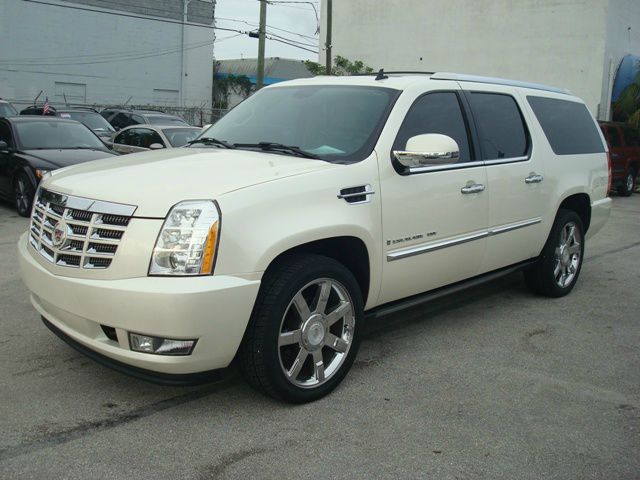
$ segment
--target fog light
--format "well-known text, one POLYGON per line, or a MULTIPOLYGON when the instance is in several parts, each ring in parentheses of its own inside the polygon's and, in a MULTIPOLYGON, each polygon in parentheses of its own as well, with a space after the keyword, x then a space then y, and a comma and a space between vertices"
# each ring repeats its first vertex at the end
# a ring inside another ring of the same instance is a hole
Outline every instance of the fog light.
POLYGON ((129 333, 129 341, 131 350, 144 353, 163 355, 190 355, 192 352, 197 340, 185 340, 171 339, 138 334, 133 333, 129 333))

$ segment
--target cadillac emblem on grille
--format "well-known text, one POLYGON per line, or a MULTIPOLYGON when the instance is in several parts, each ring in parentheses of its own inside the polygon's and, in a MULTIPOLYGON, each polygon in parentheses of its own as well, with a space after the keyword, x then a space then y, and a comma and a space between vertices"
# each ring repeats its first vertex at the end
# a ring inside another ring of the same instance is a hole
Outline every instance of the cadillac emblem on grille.
POLYGON ((52 243, 54 247, 59 247, 63 245, 66 239, 67 235, 67 227, 64 221, 59 221, 55 226, 52 233, 52 243))
POLYGON ((30 226, 29 239, 30 245, 46 260, 58 266, 86 269, 104 269, 109 267, 113 261, 136 207, 131 205, 120 204, 61 194, 40 188, 36 194, 30 226))

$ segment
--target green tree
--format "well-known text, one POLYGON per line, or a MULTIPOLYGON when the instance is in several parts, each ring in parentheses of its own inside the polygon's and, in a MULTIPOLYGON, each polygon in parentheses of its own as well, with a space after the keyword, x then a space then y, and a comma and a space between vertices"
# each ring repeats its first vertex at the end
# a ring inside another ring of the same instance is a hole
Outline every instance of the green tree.
POLYGON ((634 128, 640 132, 640 70, 636 75, 632 83, 625 88, 615 102, 613 102, 613 119, 619 121, 626 121, 634 128))
MULTIPOLYGON (((333 58, 332 75, 341 76, 365 73, 372 73, 374 69, 366 65, 360 60, 351 61, 339 55, 333 58)), ((319 63, 310 61, 305 61, 304 63, 307 68, 314 76, 321 75, 326 75, 326 66, 319 63)))

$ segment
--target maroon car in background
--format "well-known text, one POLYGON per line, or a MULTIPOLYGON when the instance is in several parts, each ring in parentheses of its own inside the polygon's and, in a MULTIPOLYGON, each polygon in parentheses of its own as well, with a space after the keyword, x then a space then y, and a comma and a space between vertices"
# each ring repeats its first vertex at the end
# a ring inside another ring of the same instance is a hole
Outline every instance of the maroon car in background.
POLYGON ((616 188, 619 195, 628 196, 632 194, 637 184, 637 178, 640 171, 640 135, 627 124, 620 122, 600 122, 600 126, 608 144, 610 153, 612 170, 612 189, 616 188))

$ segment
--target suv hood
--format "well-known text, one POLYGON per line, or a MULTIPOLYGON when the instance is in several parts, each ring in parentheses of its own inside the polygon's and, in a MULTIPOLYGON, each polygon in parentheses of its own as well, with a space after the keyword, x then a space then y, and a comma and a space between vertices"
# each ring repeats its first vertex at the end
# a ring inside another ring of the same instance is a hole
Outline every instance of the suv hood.
POLYGON ((138 206, 134 216, 143 217, 164 218, 172 206, 183 200, 204 199, 215 199, 226 193, 258 184, 317 170, 337 167, 324 161, 262 152, 213 148, 184 148, 145 152, 106 159, 55 171, 43 183, 44 187, 60 193, 138 206))

